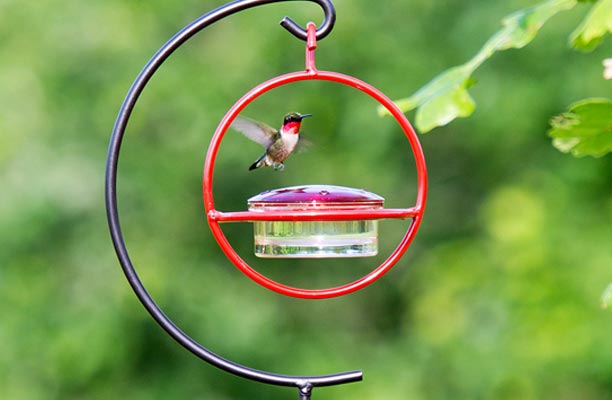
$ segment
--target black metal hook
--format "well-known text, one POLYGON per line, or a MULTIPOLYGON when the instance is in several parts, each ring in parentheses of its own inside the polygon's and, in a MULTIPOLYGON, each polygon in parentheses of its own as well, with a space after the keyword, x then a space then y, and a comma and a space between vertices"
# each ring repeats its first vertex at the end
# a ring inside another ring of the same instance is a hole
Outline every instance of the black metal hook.
MULTIPOLYGON (((126 277, 135 293, 145 308, 159 325, 175 340, 185 348, 206 362, 230 373, 252 380, 274 385, 299 387, 301 399, 308 399, 313 387, 328 386, 360 381, 362 377, 362 371, 351 371, 328 375, 312 376, 296 376, 276 374, 243 366, 221 357, 207 349, 183 332, 160 308, 146 290, 133 265, 124 240, 118 213, 117 198, 117 175, 120 150, 128 121, 143 90, 153 75, 163 63, 178 48, 197 33, 220 20, 243 10, 260 5, 293 0, 236 0, 217 8, 201 16, 180 30, 158 50, 140 72, 130 88, 120 108, 113 130, 107 156, 105 191, 108 222, 112 240, 119 260, 126 277)), ((335 22, 335 10, 330 0, 301 0, 315 2, 323 8, 325 15, 324 21, 317 30, 316 39, 321 40, 330 33, 335 22)), ((298 38, 307 41, 307 31, 286 16, 281 22, 282 26, 298 38)))
MULTIPOLYGON (((318 27, 316 36, 317 40, 320 40, 327 36, 332 30, 335 23, 336 16, 335 9, 331 1, 332 0, 306 0, 315 2, 323 8, 325 17, 323 23, 318 27)), ((284 17, 280 23, 281 25, 296 37, 305 41, 307 40, 307 31, 289 17, 284 17)))

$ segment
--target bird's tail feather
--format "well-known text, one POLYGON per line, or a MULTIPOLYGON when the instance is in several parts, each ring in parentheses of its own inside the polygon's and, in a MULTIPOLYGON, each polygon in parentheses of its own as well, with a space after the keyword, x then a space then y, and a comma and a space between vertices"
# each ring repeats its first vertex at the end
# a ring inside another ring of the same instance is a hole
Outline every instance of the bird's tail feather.
POLYGON ((262 167, 265 163, 265 161, 266 153, 262 154, 249 168, 249 171, 262 167))

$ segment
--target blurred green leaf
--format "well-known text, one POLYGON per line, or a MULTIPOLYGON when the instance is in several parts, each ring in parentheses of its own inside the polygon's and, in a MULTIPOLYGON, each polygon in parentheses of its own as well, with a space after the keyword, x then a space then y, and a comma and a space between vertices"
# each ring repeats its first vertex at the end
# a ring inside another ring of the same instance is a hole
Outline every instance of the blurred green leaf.
POLYGON ((522 48, 532 41, 546 21, 553 16, 562 11, 573 8, 576 4, 576 0, 551 0, 535 6, 520 10, 506 17, 502 21, 504 28, 495 35, 494 38, 498 36, 495 49, 498 50, 505 50, 511 48, 522 48))
POLYGON ((599 0, 592 8, 581 24, 577 28, 570 36, 570 44, 576 48, 585 51, 591 51, 601 43, 603 36, 607 33, 612 33, 612 0, 599 0))
MULTIPOLYGON (((470 77, 471 71, 469 64, 447 70, 427 85, 422 88, 411 97, 398 101, 397 104, 404 112, 419 107, 416 116, 416 124, 421 132, 425 133, 438 126, 444 125, 458 117, 468 117, 473 111, 476 105, 466 89, 474 83, 470 77)), ((378 108, 381 115, 387 112, 386 108, 378 108)))
POLYGON ((430 100, 422 104, 419 108, 416 114, 416 123, 423 134, 439 126, 446 125, 454 119, 460 117, 466 117, 472 114, 475 108, 475 103, 467 91, 467 87, 471 86, 472 79, 468 78, 451 86, 447 86, 445 95, 430 98, 430 100))
POLYGON ((569 153, 579 157, 588 155, 596 157, 600 157, 612 151, 612 101, 608 99, 599 99, 595 98, 581 101, 570 106, 568 111, 552 118, 551 122, 552 128, 548 133, 553 138, 553 145, 562 152, 569 153))
MULTIPOLYGON (((470 76, 481 64, 496 52, 512 48, 522 48, 532 41, 546 21, 557 13, 572 8, 577 4, 576 0, 550 0, 541 4, 520 10, 502 19, 503 28, 493 35, 470 61, 460 66, 454 67, 442 73, 420 89, 412 96, 396 101, 399 108, 404 112, 417 108, 415 125, 421 133, 425 133, 439 126, 445 125, 457 118, 464 118, 470 116, 475 108, 475 103, 466 90, 475 82, 470 76)), ((380 115, 389 114, 387 110, 382 106, 378 109, 380 115)))
POLYGON ((602 308, 606 309, 611 306, 612 306, 612 283, 607 287, 602 295, 602 308))

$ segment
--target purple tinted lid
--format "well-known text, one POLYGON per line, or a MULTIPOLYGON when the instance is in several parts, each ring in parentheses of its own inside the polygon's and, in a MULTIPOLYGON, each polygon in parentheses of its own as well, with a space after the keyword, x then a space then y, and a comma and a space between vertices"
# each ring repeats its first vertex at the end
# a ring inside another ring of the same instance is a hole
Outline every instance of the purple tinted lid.
POLYGON ((347 205, 347 203, 358 205, 376 205, 383 206, 384 198, 370 192, 360 189, 329 185, 305 185, 276 189, 263 192, 248 199, 248 205, 263 205, 268 204, 272 205, 291 204, 309 204, 317 205, 321 204, 330 205, 347 205))

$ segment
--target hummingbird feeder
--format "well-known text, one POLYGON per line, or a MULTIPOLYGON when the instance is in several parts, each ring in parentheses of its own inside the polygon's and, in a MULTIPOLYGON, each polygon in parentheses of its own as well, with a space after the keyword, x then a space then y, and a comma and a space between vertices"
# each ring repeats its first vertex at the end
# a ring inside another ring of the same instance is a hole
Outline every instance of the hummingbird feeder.
POLYGON ((421 222, 426 199, 427 179, 425 160, 417 135, 406 117, 390 99, 373 86, 354 77, 332 71, 323 71, 316 68, 315 57, 318 35, 316 27, 311 21, 306 28, 305 70, 281 75, 264 82, 247 92, 233 105, 220 122, 210 142, 204 167, 203 180, 203 198, 210 228, 222 250, 238 269, 254 281, 269 289, 288 296, 311 299, 319 299, 340 296, 359 290, 379 279, 399 260, 411 243, 421 222), (295 82, 303 81, 330 81, 353 88, 368 95, 386 108, 397 121, 409 141, 415 161, 418 184, 416 206, 398 209, 385 209, 379 196, 369 193, 359 200, 358 190, 349 188, 331 188, 333 201, 326 202, 320 207, 321 191, 330 192, 316 185, 298 187, 302 193, 298 193, 295 188, 284 188, 262 194, 250 199, 249 211, 223 212, 215 208, 213 190, 214 165, 222 139, 232 123, 249 104, 272 89, 295 82), (387 218, 411 219, 411 223, 404 237, 388 258, 368 274, 351 283, 331 288, 317 289, 306 289, 289 286, 275 281, 259 273, 239 256, 228 241, 220 227, 220 223, 237 222, 251 222, 255 224, 255 243, 256 255, 263 257, 349 257, 375 255, 372 233, 376 233, 376 224, 368 222, 387 218), (342 229, 359 224, 364 228, 346 236, 332 234, 334 227, 342 229), (343 195, 336 195, 336 191, 351 193, 353 201, 342 201, 343 195), (282 208, 271 204, 280 197, 282 208), (369 246, 362 245, 365 237, 371 242, 369 246), (336 239, 344 240, 344 244, 339 244, 336 239))
MULTIPOLYGON (((376 255, 378 250, 377 220, 327 221, 254 221, 254 232, 255 254, 260 257, 315 258, 348 257, 364 257, 376 255)), ((278 189, 265 192, 248 199, 249 211, 267 213, 278 211, 297 212, 322 211, 336 212, 340 211, 377 210, 383 208, 384 198, 364 190, 328 185, 308 185, 278 189)))
MULTIPOLYGON (((427 176, 424 156, 416 134, 406 117, 392 101, 376 88, 356 78, 338 72, 317 70, 315 63, 315 50, 318 42, 330 33, 335 22, 335 10, 330 0, 309 0, 322 6, 325 16, 323 24, 318 28, 311 21, 305 29, 286 16, 280 24, 299 39, 306 41, 305 70, 281 75, 265 81, 242 96, 229 110, 220 122, 211 140, 205 160, 202 186, 205 211, 211 232, 230 261, 249 278, 269 289, 285 295, 306 299, 321 299, 345 295, 365 287, 383 276, 405 253, 417 232, 424 211, 427 187, 427 176), (409 142, 415 161, 418 191, 415 204, 405 208, 385 209, 383 198, 366 190, 327 185, 301 185, 265 191, 248 199, 248 211, 223 212, 216 209, 212 190, 215 163, 220 144, 227 130, 243 109, 264 93, 283 85, 308 81, 330 81, 349 87, 366 94, 383 106, 395 118, 409 142), (289 286, 275 281, 261 274, 246 263, 235 251, 223 233, 220 224, 234 222, 249 222, 254 224, 255 254, 260 257, 290 258, 357 257, 374 256, 378 251, 377 220, 390 219, 410 219, 410 225, 397 247, 378 267, 356 281, 336 287, 320 289, 306 289, 289 286)), ((138 298, 158 324, 181 345, 205 361, 230 373, 267 384, 298 387, 301 400, 310 399, 312 388, 319 386, 330 386, 362 380, 362 371, 352 371, 329 375, 313 376, 297 376, 273 374, 240 365, 216 355, 195 341, 178 328, 159 307, 147 292, 133 265, 124 242, 117 209, 116 183, 119 154, 126 127, 139 96, 156 71, 174 51, 197 33, 223 18, 252 7, 287 0, 235 0, 203 15, 187 25, 158 50, 136 78, 121 107, 113 131, 108 152, 106 178, 106 203, 110 231, 117 255, 126 276, 138 298)))

